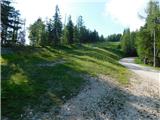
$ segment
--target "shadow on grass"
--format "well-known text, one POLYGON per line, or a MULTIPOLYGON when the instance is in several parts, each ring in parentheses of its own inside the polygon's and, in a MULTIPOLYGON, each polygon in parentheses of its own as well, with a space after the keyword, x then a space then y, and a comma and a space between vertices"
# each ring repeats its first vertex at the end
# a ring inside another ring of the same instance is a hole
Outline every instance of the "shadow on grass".
POLYGON ((82 56, 86 56, 90 57, 89 61, 94 63, 99 64, 104 67, 106 64, 99 63, 95 60, 107 61, 113 64, 118 65, 116 61, 118 58, 117 56, 110 53, 105 50, 99 49, 94 49, 89 47, 83 46, 80 47, 76 46, 61 46, 54 49, 50 47, 38 48, 22 48, 24 49, 19 48, 15 50, 15 54, 5 54, 1 57, 7 61, 7 65, 2 65, 2 116, 8 117, 12 119, 20 119, 21 115, 25 110, 26 107, 30 106, 34 108, 38 111, 47 111, 53 106, 59 106, 65 102, 68 99, 77 94, 82 85, 85 83, 83 78, 79 75, 83 73, 86 74, 90 74, 88 69, 82 69, 84 66, 73 61, 73 63, 71 59, 77 56, 78 59, 83 61, 87 60, 82 56), (60 58, 66 57, 67 56, 71 57, 68 61, 69 63, 62 64, 58 64, 53 67, 45 67, 36 66, 37 63, 46 63, 50 60, 53 61, 60 58), (48 56, 49 52, 53 52, 54 56, 48 56), (48 55, 43 53, 47 51, 48 55))
POLYGON ((32 58, 28 55, 22 54, 18 52, 18 53, 12 55, 2 55, 2 58, 6 60, 7 61, 7 65, 2 65, 2 116, 4 116, 14 120, 20 119, 26 108, 30 106, 33 108, 37 109, 37 111, 47 111, 53 106, 59 106, 72 96, 78 93, 79 90, 84 82, 83 78, 80 75, 77 71, 64 64, 58 64, 53 67, 42 67, 36 66, 35 61, 47 63, 49 61, 44 58, 44 60, 41 56, 34 56, 34 58, 32 58))

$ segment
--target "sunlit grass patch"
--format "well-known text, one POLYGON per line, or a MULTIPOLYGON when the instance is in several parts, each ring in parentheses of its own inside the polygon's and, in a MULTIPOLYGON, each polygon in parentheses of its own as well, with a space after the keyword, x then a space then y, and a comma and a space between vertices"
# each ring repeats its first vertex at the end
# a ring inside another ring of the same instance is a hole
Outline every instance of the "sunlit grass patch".
POLYGON ((7 63, 7 60, 3 59, 5 58, 0 57, 0 64, 3 65, 7 65, 8 61, 7 63))
POLYGON ((10 79, 10 83, 11 82, 18 85, 24 84, 28 82, 27 76, 23 75, 25 74, 19 73, 15 73, 17 74, 12 75, 10 79))

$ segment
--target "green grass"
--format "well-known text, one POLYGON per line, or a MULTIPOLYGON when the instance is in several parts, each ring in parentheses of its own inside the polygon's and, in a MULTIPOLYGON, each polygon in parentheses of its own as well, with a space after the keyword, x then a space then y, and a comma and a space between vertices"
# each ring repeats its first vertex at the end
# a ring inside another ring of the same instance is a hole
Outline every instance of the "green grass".
POLYGON ((119 49, 119 43, 111 43, 103 42, 105 43, 87 44, 80 46, 75 45, 69 46, 63 46, 55 48, 49 47, 50 46, 44 47, 34 48, 30 47, 26 47, 13 49, 15 53, 5 54, 1 55, 2 91, 2 115, 14 120, 20 119, 20 115, 24 113, 24 109, 29 106, 38 111, 42 111, 47 112, 52 106, 58 107, 73 96, 77 94, 86 81, 84 79, 81 75, 88 74, 93 76, 97 76, 99 74, 107 75, 116 79, 122 84, 127 84, 129 74, 126 68, 125 68, 117 62, 123 55, 119 49), (65 63, 54 65, 56 66, 38 66, 38 64, 53 63, 62 59, 66 62, 65 63), (63 98, 65 95, 65 99, 63 98))
POLYGON ((156 70, 160 70, 160 67, 153 67, 152 65, 146 64, 143 63, 140 58, 136 57, 138 58, 135 58, 135 63, 148 67, 152 67, 151 68, 156 70))

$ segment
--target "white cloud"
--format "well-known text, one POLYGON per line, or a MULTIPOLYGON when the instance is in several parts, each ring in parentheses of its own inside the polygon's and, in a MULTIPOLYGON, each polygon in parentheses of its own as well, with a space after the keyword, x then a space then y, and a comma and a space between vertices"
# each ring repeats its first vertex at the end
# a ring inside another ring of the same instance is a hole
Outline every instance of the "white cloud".
POLYGON ((17 5, 16 3, 15 5, 16 9, 20 10, 21 14, 23 18, 26 18, 27 25, 31 24, 36 20, 37 20, 38 17, 40 17, 44 19, 47 17, 50 18, 54 15, 55 10, 55 6, 57 5, 59 6, 61 15, 64 16, 66 12, 67 13, 70 13, 69 5, 70 3, 65 0, 58 0, 60 1, 54 0, 16 0, 17 5))
POLYGON ((107 16, 111 16, 114 21, 119 23, 120 24, 125 27, 129 27, 131 30, 135 30, 139 28, 140 26, 144 25, 144 20, 142 20, 138 17, 138 13, 142 13, 143 12, 145 8, 147 3, 150 0, 110 0, 106 3, 106 7, 105 12, 107 16))

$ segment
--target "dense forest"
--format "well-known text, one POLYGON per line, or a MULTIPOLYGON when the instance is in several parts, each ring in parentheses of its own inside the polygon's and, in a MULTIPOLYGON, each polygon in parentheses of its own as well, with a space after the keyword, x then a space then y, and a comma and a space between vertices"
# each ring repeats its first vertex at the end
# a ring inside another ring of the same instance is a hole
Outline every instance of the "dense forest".
MULTIPOLYGON (((136 31, 130 31, 129 27, 124 30, 123 34, 112 34, 105 38, 102 34, 101 37, 96 30, 92 31, 85 26, 84 21, 82 16, 79 16, 76 24, 73 23, 71 15, 67 18, 67 23, 62 23, 60 11, 57 5, 54 14, 51 19, 44 21, 39 17, 34 23, 29 26, 29 33, 30 45, 35 47, 42 46, 57 46, 67 44, 71 45, 72 44, 91 43, 107 41, 117 42, 121 42, 121 48, 123 52, 124 52, 126 56, 139 56, 140 60, 146 64, 150 64, 156 66, 160 66, 160 33, 160 19, 160 12, 159 3, 156 1, 150 1, 146 10, 146 17, 140 16, 141 19, 145 19, 145 25, 140 28, 140 29, 136 31)), ((25 28, 25 20, 21 20, 20 12, 13 7, 10 0, 1 0, 2 16, 2 36, 1 42, 2 46, 25 45, 25 37, 26 33, 25 28)))

